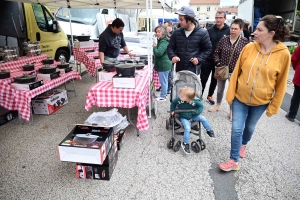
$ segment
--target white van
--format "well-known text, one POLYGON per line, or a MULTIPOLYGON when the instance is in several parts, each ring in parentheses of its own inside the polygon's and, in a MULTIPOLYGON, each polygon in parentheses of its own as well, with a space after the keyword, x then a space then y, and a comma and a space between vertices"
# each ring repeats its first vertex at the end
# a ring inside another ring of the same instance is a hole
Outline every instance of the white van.
MULTIPOLYGON (((76 39, 76 36, 81 35, 90 35, 91 40, 92 39, 97 39, 102 32, 104 31, 108 24, 109 24, 115 19, 114 10, 112 9, 108 9, 108 14, 101 14, 101 13, 103 9, 82 9, 72 8, 71 10, 70 8, 71 18, 72 34, 76 39)), ((71 37, 70 21, 69 10, 68 8, 59 8, 55 15, 56 18, 62 28, 69 38, 71 37)))

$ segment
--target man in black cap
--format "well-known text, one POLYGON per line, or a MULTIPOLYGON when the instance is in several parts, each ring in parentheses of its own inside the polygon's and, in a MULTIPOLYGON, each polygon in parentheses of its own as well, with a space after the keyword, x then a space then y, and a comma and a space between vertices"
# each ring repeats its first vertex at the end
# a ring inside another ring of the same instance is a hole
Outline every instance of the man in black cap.
POLYGON ((169 44, 167 49, 169 58, 173 63, 176 63, 176 72, 184 70, 188 70, 194 72, 195 74, 199 74, 201 65, 211 52, 212 47, 209 36, 207 30, 200 27, 195 17, 196 16, 193 10, 189 7, 183 6, 180 11, 175 14, 179 14, 179 20, 180 28, 176 29, 171 36, 169 44))

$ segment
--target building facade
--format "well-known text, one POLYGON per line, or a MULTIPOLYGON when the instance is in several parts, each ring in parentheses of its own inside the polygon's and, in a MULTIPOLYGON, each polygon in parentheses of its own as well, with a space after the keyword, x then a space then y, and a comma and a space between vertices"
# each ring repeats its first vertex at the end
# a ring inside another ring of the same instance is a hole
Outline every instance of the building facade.
POLYGON ((190 0, 190 6, 194 11, 196 15, 196 16, 199 20, 214 19, 215 17, 215 15, 220 5, 220 0, 190 0))

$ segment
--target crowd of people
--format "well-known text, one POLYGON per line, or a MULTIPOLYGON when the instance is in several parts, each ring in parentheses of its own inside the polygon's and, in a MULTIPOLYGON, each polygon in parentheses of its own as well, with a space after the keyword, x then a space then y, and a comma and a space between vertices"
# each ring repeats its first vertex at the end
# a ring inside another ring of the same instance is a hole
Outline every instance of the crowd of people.
MULTIPOLYGON (((172 70, 179 71, 186 70, 194 73, 200 77, 202 86, 201 96, 197 97, 193 88, 188 87, 180 89, 177 98, 173 99, 170 108, 172 115, 176 108, 195 108, 197 112, 180 114, 180 120, 183 125, 184 133, 182 148, 185 153, 189 154, 189 137, 192 122, 197 121, 201 122, 211 138, 216 137, 207 119, 201 113, 203 109, 203 95, 209 76, 210 80, 208 94, 205 99, 209 104, 215 105, 207 110, 211 112, 221 111, 221 104, 225 91, 225 85, 228 79, 229 83, 226 95, 226 99, 230 107, 229 119, 232 123, 231 134, 231 146, 229 160, 219 165, 220 170, 226 171, 239 170, 240 166, 239 158, 245 157, 247 144, 251 139, 257 124, 264 111, 269 118, 278 112, 284 97, 291 60, 290 54, 287 48, 283 43, 289 35, 289 28, 282 17, 271 15, 267 15, 262 18, 253 33, 249 24, 240 19, 236 19, 230 24, 225 24, 226 12, 218 11, 215 16, 215 24, 209 28, 197 21, 194 11, 190 7, 184 6, 177 12, 179 20, 178 25, 174 26, 171 21, 155 27, 157 42, 153 44, 154 68, 158 73, 161 86, 160 95, 156 100, 165 101, 172 88, 172 70), (223 66, 228 66, 229 77, 221 80, 215 78, 215 69, 223 66), (216 106, 213 96, 217 86, 217 99, 216 106), (251 33, 254 41, 250 42, 251 33)), ((117 59, 121 47, 129 54, 122 32, 124 25, 121 19, 117 19, 99 36, 99 54, 101 62, 107 57, 117 59)), ((300 96, 300 47, 298 47, 292 59, 293 66, 296 71, 293 81, 295 89, 291 102, 290 110, 286 117, 289 121, 294 121, 299 108, 300 96)))

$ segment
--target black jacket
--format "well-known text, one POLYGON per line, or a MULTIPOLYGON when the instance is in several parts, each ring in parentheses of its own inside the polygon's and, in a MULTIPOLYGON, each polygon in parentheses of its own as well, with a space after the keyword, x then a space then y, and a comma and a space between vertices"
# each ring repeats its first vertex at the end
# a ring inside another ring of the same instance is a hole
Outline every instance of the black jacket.
POLYGON ((104 52, 104 55, 109 57, 112 58, 117 58, 119 55, 120 49, 120 45, 122 48, 126 46, 126 44, 124 38, 123 33, 116 35, 118 34, 113 33, 111 29, 111 25, 107 25, 109 26, 103 31, 99 37, 99 52, 104 52))
POLYGON ((186 37, 184 28, 179 28, 175 30, 172 35, 167 49, 168 55, 171 61, 174 56, 178 56, 180 59, 180 61, 176 63, 176 72, 184 70, 188 70, 198 74, 200 69, 201 65, 210 53, 212 48, 211 44, 207 30, 200 27, 197 22, 194 29, 190 35, 186 37), (198 58, 199 63, 196 67, 193 63, 189 60, 194 57, 198 58))
POLYGON ((230 35, 230 27, 225 23, 222 29, 217 28, 217 26, 215 25, 207 29, 207 30, 209 34, 210 40, 212 44, 212 50, 210 54, 207 58, 205 62, 206 63, 214 63, 213 56, 213 55, 218 44, 220 40, 223 36, 230 35))

